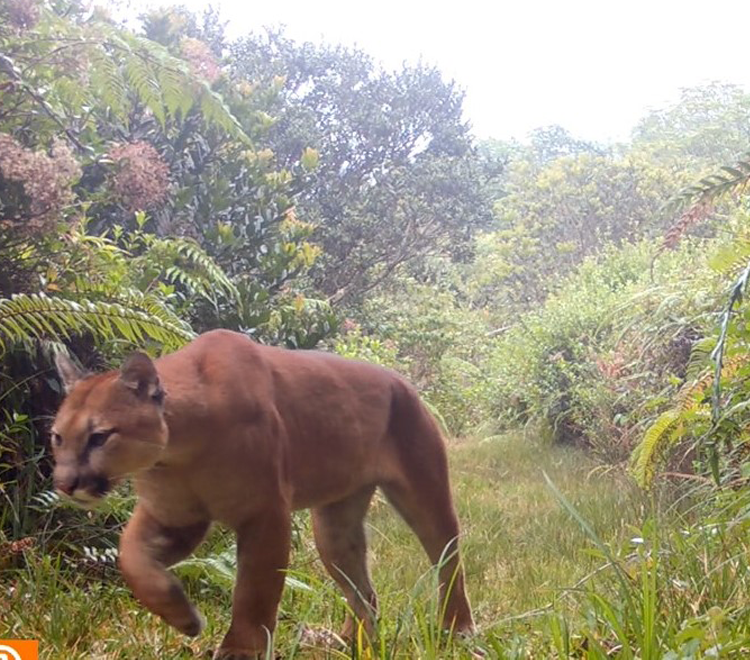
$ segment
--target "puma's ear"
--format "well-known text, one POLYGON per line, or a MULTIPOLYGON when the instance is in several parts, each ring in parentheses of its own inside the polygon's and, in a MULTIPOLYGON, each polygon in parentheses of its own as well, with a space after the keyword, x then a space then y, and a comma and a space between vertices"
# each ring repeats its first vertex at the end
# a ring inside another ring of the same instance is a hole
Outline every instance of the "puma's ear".
POLYGON ((161 387, 156 369, 152 360, 144 353, 137 352, 133 354, 126 360, 121 369, 120 380, 125 386, 133 390, 139 397, 151 399, 158 403, 162 402, 165 393, 161 387))
POLYGON ((77 382, 84 378, 87 374, 71 360, 68 356, 63 353, 56 353, 55 362, 58 373, 63 383, 66 393, 70 392, 77 382))

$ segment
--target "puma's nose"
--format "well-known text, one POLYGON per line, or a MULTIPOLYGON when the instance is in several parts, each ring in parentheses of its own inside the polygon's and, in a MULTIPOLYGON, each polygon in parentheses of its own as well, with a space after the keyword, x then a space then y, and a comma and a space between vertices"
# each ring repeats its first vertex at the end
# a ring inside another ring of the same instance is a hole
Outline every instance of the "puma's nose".
POLYGON ((68 473, 70 474, 56 475, 54 479, 54 485, 56 489, 69 496, 75 491, 78 486, 80 480, 78 475, 73 473, 68 473))

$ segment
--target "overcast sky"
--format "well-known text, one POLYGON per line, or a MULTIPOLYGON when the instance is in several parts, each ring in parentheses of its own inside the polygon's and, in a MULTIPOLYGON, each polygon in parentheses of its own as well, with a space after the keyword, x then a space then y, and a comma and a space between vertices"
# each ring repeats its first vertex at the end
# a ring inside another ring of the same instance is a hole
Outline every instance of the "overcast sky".
MULTIPOLYGON (((624 138, 646 110, 675 100, 680 88, 716 79, 750 87, 749 39, 750 0, 705 2, 665 0, 513 0, 467 0, 444 3, 419 0, 380 0, 376 2, 333 0, 226 0, 212 4, 221 6, 233 37, 265 25, 285 24, 289 35, 299 39, 357 45, 391 68, 420 57, 436 65, 466 91, 465 114, 479 137, 522 138, 534 127, 557 123, 581 138, 603 140, 624 138)), ((191 9, 208 4, 201 0, 183 0, 191 9)))

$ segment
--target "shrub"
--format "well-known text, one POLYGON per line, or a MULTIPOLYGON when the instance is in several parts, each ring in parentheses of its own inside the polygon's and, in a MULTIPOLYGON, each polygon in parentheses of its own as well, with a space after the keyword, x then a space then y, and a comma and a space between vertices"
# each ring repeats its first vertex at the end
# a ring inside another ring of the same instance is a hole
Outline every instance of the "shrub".
POLYGON ((486 419, 489 408, 489 383, 486 371, 481 366, 489 346, 488 329, 484 315, 461 304, 451 292, 403 278, 398 287, 373 297, 359 310, 361 325, 353 321, 343 324, 344 333, 336 346, 337 352, 350 357, 356 357, 388 366, 401 372, 418 388, 425 400, 444 424, 449 433, 459 435, 468 433, 486 419))
POLYGON ((586 443, 607 461, 618 461, 627 457, 635 442, 643 419, 649 419, 683 379, 693 341, 704 332, 714 296, 715 280, 696 245, 686 245, 678 252, 667 254, 656 263, 653 278, 649 268, 656 246, 649 241, 612 250, 584 262, 539 309, 518 317, 516 324, 496 341, 490 362, 496 415, 507 425, 529 417, 545 419, 557 441, 586 443), (695 266, 686 272, 685 263, 695 266))

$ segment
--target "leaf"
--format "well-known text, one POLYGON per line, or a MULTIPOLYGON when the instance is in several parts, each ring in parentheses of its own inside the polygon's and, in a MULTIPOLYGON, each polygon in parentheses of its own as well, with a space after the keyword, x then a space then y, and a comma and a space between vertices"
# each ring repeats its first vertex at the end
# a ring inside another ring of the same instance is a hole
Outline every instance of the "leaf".
POLYGON ((664 454, 666 447, 673 439, 668 437, 667 433, 681 417, 681 411, 677 409, 670 409, 661 414, 648 428, 634 453, 634 465, 633 470, 636 480, 642 487, 647 488, 651 485, 659 457, 664 454))
POLYGON ((252 146, 252 142, 243 129, 239 121, 231 112, 222 99, 217 93, 210 89, 209 85, 203 81, 198 82, 200 89, 199 104, 205 120, 210 124, 214 124, 225 130, 231 136, 236 138, 248 146, 252 146))
POLYGON ((177 348, 193 338, 194 334, 182 324, 177 324, 154 315, 116 303, 94 302, 87 300, 74 301, 57 297, 49 297, 43 294, 18 294, 10 298, 0 298, 0 350, 4 351, 8 344, 44 339, 62 341, 78 333, 89 332, 99 339, 123 338, 135 343, 141 343, 147 337, 172 348, 177 348))
POLYGON ((165 125, 166 119, 165 106, 159 82, 149 63, 136 54, 127 58, 124 66, 127 79, 144 105, 152 112, 163 128, 165 125))
POLYGON ((319 152, 313 148, 307 147, 304 151, 300 159, 300 162, 302 166, 306 171, 310 172, 316 169, 318 165, 319 161, 319 152))
POLYGON ((91 49, 90 53, 91 73, 91 85, 93 93, 99 95, 102 101, 117 118, 127 123, 128 107, 126 84, 114 59, 105 49, 103 45, 91 49))

